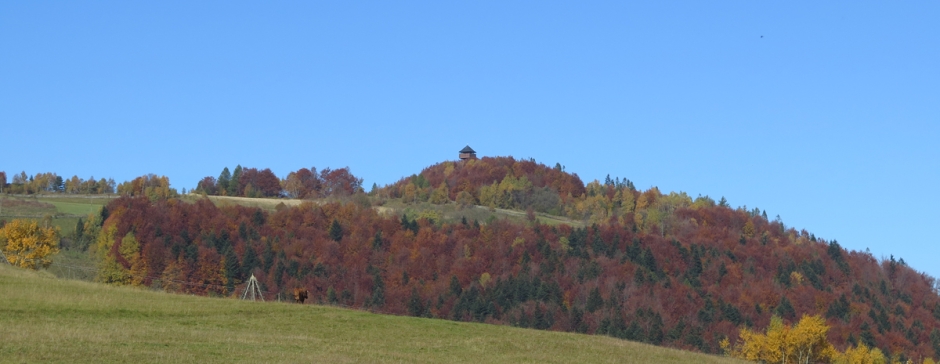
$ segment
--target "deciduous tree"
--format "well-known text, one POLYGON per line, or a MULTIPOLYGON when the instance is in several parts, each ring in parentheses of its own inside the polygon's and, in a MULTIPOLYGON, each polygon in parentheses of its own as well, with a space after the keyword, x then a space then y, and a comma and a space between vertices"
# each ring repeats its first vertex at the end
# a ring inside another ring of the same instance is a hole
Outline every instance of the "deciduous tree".
POLYGON ((38 222, 16 219, 4 225, 0 231, 0 246, 10 263, 19 267, 32 269, 47 268, 52 262, 50 256, 58 252, 59 234, 58 228, 48 227, 41 227, 38 222))

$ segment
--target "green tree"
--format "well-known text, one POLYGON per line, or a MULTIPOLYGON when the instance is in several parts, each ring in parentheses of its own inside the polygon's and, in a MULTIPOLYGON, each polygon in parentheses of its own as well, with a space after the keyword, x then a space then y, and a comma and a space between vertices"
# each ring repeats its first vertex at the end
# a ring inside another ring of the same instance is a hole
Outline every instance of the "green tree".
POLYGON ((338 300, 337 295, 333 287, 329 285, 327 292, 327 299, 330 304, 334 304, 338 303, 338 300))
POLYGON ((254 249, 252 248, 250 243, 246 243, 245 253, 243 259, 241 267, 241 275, 244 279, 248 277, 252 274, 252 270, 260 265, 260 262, 256 253, 254 249))
POLYGON ((430 197, 430 202, 433 204, 444 204, 449 202, 449 191, 445 183, 441 183, 439 187, 433 190, 430 197))
POLYGON ((227 292, 234 292, 234 286, 240 282, 241 267, 239 266, 238 259, 233 249, 230 246, 225 248, 223 255, 224 263, 223 261, 225 276, 224 276, 227 292))
POLYGON ((368 303, 370 307, 378 308, 382 307, 385 302, 385 285, 380 273, 377 269, 374 269, 373 276, 373 291, 368 303))
POLYGON ((373 239, 372 244, 372 248, 375 250, 379 250, 381 249, 383 244, 381 231, 377 231, 373 239))
POLYGON ((227 191, 229 196, 240 196, 241 191, 239 191, 240 184, 239 180, 242 174, 242 167, 239 165, 237 165, 232 174, 230 182, 227 187, 227 191))
POLYGON ((332 240, 339 242, 343 237, 343 228, 336 219, 333 219, 329 231, 329 235, 332 240))
POLYGON ((231 181, 232 177, 231 173, 227 167, 225 167, 218 178, 217 183, 219 191, 223 191, 227 192, 229 185, 231 181))
POLYGON ((416 317, 420 317, 425 310, 420 296, 418 293, 416 288, 413 288, 411 296, 408 302, 408 308, 409 314, 416 317))
POLYGON ((595 287, 590 293, 587 301, 585 309, 589 312, 594 312, 602 306, 603 306, 603 299, 599 291, 599 288, 595 287))

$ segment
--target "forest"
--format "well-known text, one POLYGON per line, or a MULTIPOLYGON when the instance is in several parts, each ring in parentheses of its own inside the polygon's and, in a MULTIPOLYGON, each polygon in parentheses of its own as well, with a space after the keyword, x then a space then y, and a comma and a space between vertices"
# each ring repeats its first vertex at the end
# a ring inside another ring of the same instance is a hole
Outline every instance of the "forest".
POLYGON ((757 208, 731 207, 725 200, 650 189, 641 192, 629 181, 618 178, 584 184, 577 175, 530 160, 501 157, 436 164, 388 186, 373 188, 364 199, 322 199, 331 196, 365 195, 360 181, 346 169, 300 169, 281 181, 271 171, 237 167, 236 172, 203 179, 195 192, 207 195, 302 198, 311 201, 273 211, 234 205, 217 206, 204 197, 190 202, 177 198, 163 178, 144 176, 118 188, 123 194, 86 222, 75 239, 85 241, 99 262, 98 281, 114 284, 143 286, 173 292, 219 296, 235 296, 253 274, 271 299, 288 296, 294 288, 307 288, 313 301, 388 313, 603 335, 709 353, 720 353, 722 341, 738 342, 740 329, 763 330, 775 320, 793 324, 805 315, 820 315, 829 327, 828 340, 838 351, 857 346, 876 348, 899 361, 940 357, 940 300, 935 279, 908 266, 903 259, 878 260, 869 253, 845 250, 840 244, 788 226, 757 208), (524 224, 498 218, 454 221, 383 213, 377 207, 394 200, 410 203, 453 204, 462 208, 527 210, 524 224), (563 215, 581 224, 545 225, 539 214, 563 215))

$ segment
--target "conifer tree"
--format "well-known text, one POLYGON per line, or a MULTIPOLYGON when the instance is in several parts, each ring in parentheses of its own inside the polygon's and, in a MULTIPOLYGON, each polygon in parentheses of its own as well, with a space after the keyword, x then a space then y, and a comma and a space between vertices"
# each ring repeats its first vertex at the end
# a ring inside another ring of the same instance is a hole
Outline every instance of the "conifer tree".
POLYGON ((598 288, 596 286, 590 293, 585 307, 588 312, 594 312, 602 306, 603 306, 603 300, 600 293, 598 288))
POLYGON ((223 255, 224 262, 225 280, 226 288, 228 292, 233 292, 237 280, 239 280, 241 272, 237 257, 232 248, 230 246, 225 248, 223 255))
POLYGON ((229 196, 239 196, 241 191, 239 191, 240 184, 239 180, 241 176, 242 172, 242 167, 239 165, 237 165, 232 174, 231 179, 227 187, 227 191, 229 196))
POLYGON ((223 191, 227 192, 232 177, 231 173, 226 166, 221 173, 217 180, 217 184, 220 192, 223 191))
POLYGON ((252 274, 252 270, 259 265, 259 260, 256 253, 252 247, 250 243, 246 243, 245 253, 243 259, 241 267, 241 277, 248 277, 252 274))
POLYGON ((329 230, 329 235, 332 240, 339 242, 343 237, 343 228, 336 219, 333 219, 332 223, 329 230))

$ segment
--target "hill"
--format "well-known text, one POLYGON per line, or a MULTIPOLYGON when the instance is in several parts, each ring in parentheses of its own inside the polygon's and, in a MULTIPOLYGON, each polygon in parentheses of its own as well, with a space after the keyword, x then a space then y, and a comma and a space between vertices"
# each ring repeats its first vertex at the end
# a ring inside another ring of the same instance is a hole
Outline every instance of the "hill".
POLYGON ((4 362, 135 363, 164 362, 474 362, 554 362, 733 363, 731 359, 594 336, 520 329, 502 326, 381 315, 327 306, 301 305, 272 302, 265 303, 182 295, 58 279, 0 264, 0 356, 4 362))
POLYGON ((575 175, 528 160, 501 157, 436 164, 413 176, 365 194, 348 170, 298 171, 282 182, 284 190, 293 184, 295 200, 246 198, 255 194, 254 169, 226 186, 210 177, 200 186, 227 196, 172 198, 173 193, 145 193, 166 189, 166 180, 160 178, 163 187, 132 188, 129 195, 109 203, 84 231, 99 262, 98 281, 203 295, 232 295, 252 273, 262 281, 270 298, 303 286, 315 301, 386 313, 595 334, 717 354, 721 340, 735 342, 740 328, 764 329, 775 315, 790 323, 805 315, 821 315, 831 328, 827 338, 839 351, 862 344, 878 348, 896 360, 940 357, 940 300, 935 279, 910 268, 903 260, 873 258, 869 253, 845 250, 837 243, 785 225, 779 218, 771 220, 759 209, 735 208, 704 195, 694 199, 681 192, 662 193, 654 187, 642 192, 621 178, 585 184, 575 175))

